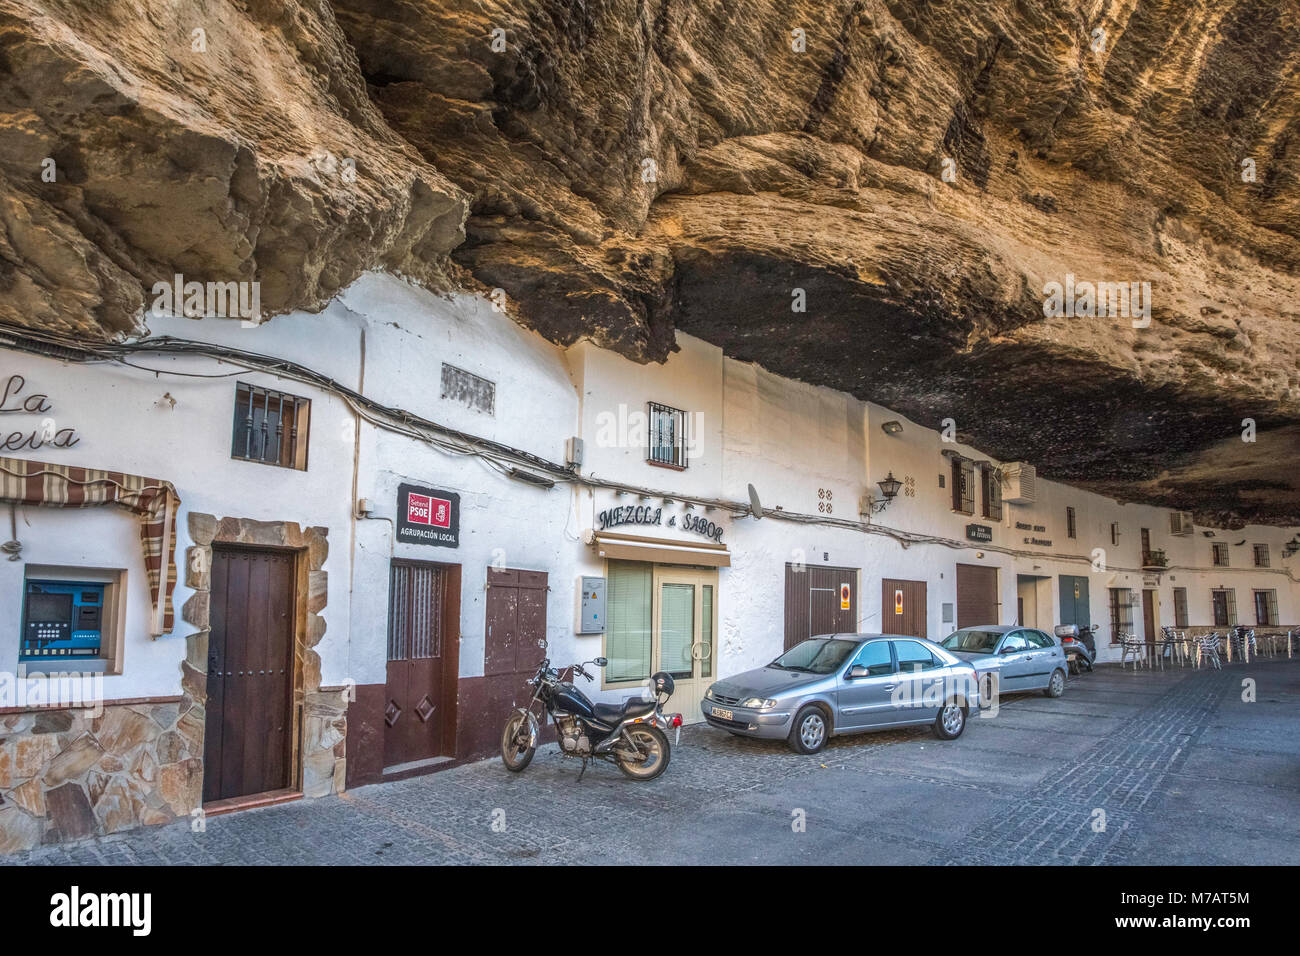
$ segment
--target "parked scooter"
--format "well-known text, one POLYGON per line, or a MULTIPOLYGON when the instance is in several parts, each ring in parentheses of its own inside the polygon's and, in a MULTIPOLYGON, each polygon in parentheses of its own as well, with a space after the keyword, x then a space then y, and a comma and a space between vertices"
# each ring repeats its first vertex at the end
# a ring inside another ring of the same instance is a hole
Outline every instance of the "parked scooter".
MULTIPOLYGON (((683 725, 680 713, 665 715, 661 709, 675 688, 672 677, 663 671, 652 676, 656 696, 649 700, 633 697, 620 704, 594 703, 550 666, 550 659, 544 659, 529 684, 536 689, 528 705, 513 712, 502 731, 501 756, 508 771, 520 772, 526 768, 535 754, 541 725, 532 708, 542 703, 541 722, 549 714, 556 727, 562 755, 582 759, 580 781, 589 761, 600 759, 614 762, 626 776, 640 780, 656 779, 667 768, 671 753, 667 730, 683 725)), ((585 665, 607 666, 607 659, 601 657, 572 666, 573 677, 580 675, 590 681, 594 678, 585 665)))
POLYGON ((1076 673, 1093 670, 1096 657, 1095 642, 1095 626, 1087 625, 1082 628, 1076 625, 1059 625, 1053 630, 1067 655, 1074 655, 1073 667, 1076 673))

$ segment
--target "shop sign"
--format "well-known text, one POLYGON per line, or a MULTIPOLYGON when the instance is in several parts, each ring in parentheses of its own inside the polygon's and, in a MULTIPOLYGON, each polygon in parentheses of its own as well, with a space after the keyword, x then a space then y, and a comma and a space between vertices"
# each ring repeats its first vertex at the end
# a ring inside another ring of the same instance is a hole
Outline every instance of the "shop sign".
POLYGON ((397 508, 397 540, 410 543, 455 548, 459 543, 459 493, 441 491, 403 483, 399 485, 397 508))
POLYGON ((663 507, 654 506, 620 506, 601 511, 597 515, 598 530, 606 530, 616 527, 632 525, 680 528, 686 531, 697 534, 721 544, 724 531, 723 527, 699 515, 689 512, 668 515, 666 521, 663 507))
POLYGON ((966 536, 969 540, 988 543, 992 541, 992 527, 978 524, 968 524, 966 527, 966 536))
POLYGON ((70 448, 79 443, 80 438, 73 427, 59 427, 52 416, 53 406, 47 394, 34 392, 24 393, 27 381, 21 374, 13 374, 7 379, 0 394, 0 414, 17 414, 46 415, 39 427, 28 430, 18 430, 6 433, 0 430, 0 451, 16 451, 26 448, 35 450, 47 445, 59 448, 70 448))

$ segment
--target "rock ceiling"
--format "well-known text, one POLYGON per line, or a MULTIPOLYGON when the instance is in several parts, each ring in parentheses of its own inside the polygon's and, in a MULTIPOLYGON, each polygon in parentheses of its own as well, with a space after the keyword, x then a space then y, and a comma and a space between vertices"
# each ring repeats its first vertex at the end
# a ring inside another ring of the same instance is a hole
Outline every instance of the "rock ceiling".
POLYGON ((202 280, 258 279, 264 311, 317 310, 363 271, 384 268, 436 288, 504 289, 517 319, 561 345, 586 337, 640 361, 662 361, 680 328, 776 371, 880 402, 932 427, 953 417, 961 435, 1001 459, 1033 460, 1044 475, 1116 497, 1193 510, 1202 522, 1300 524, 1300 6, 1296 0, 578 0, 246 0, 0 0, 0 320, 95 338, 139 331, 148 287, 177 273, 202 280), (1046 285, 1076 281, 1149 284, 1150 321, 1043 314, 1046 285), (1256 442, 1240 441, 1245 418, 1256 421, 1256 442))

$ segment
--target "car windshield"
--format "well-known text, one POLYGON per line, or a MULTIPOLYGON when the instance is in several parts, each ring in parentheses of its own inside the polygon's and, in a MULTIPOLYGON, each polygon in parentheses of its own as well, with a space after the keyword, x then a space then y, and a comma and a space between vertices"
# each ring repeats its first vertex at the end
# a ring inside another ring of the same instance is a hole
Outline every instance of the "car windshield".
POLYGON ((814 638, 800 643, 777 659, 770 665, 779 668, 821 674, 828 674, 838 669, 858 645, 856 641, 833 639, 814 638))
POLYGON ((951 651, 960 651, 973 653, 992 654, 1001 636, 1000 632, 988 630, 968 629, 955 631, 942 642, 941 646, 951 651))

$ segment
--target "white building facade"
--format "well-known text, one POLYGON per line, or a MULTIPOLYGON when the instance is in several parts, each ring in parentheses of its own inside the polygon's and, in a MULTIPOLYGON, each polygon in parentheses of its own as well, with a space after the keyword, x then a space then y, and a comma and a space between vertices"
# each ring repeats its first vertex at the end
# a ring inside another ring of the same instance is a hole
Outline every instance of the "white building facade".
POLYGON ((320 796, 492 754, 508 711, 527 698, 526 680, 543 654, 560 664, 609 657, 594 697, 618 701, 660 669, 678 676, 673 708, 694 721, 709 682, 764 663, 807 635, 835 631, 907 633, 939 640, 961 624, 1094 622, 1102 660, 1118 660, 1118 632, 1147 636, 1163 625, 1225 629, 1236 622, 1280 630, 1300 620, 1292 528, 1194 529, 1166 509, 1117 503, 996 461, 872 403, 777 376, 685 334, 665 364, 642 366, 588 344, 552 346, 476 296, 438 297, 386 275, 365 275, 319 315, 287 315, 257 326, 226 320, 149 316, 150 338, 127 349, 74 350, 0 331, 0 466, 24 477, 2 502, 6 556, 0 566, 0 852, 168 821, 257 803, 320 796), (175 520, 173 623, 162 634, 137 512, 82 501, 78 488, 130 487, 172 488, 161 521, 175 520), (886 505, 878 483, 893 476, 900 490, 886 505))

